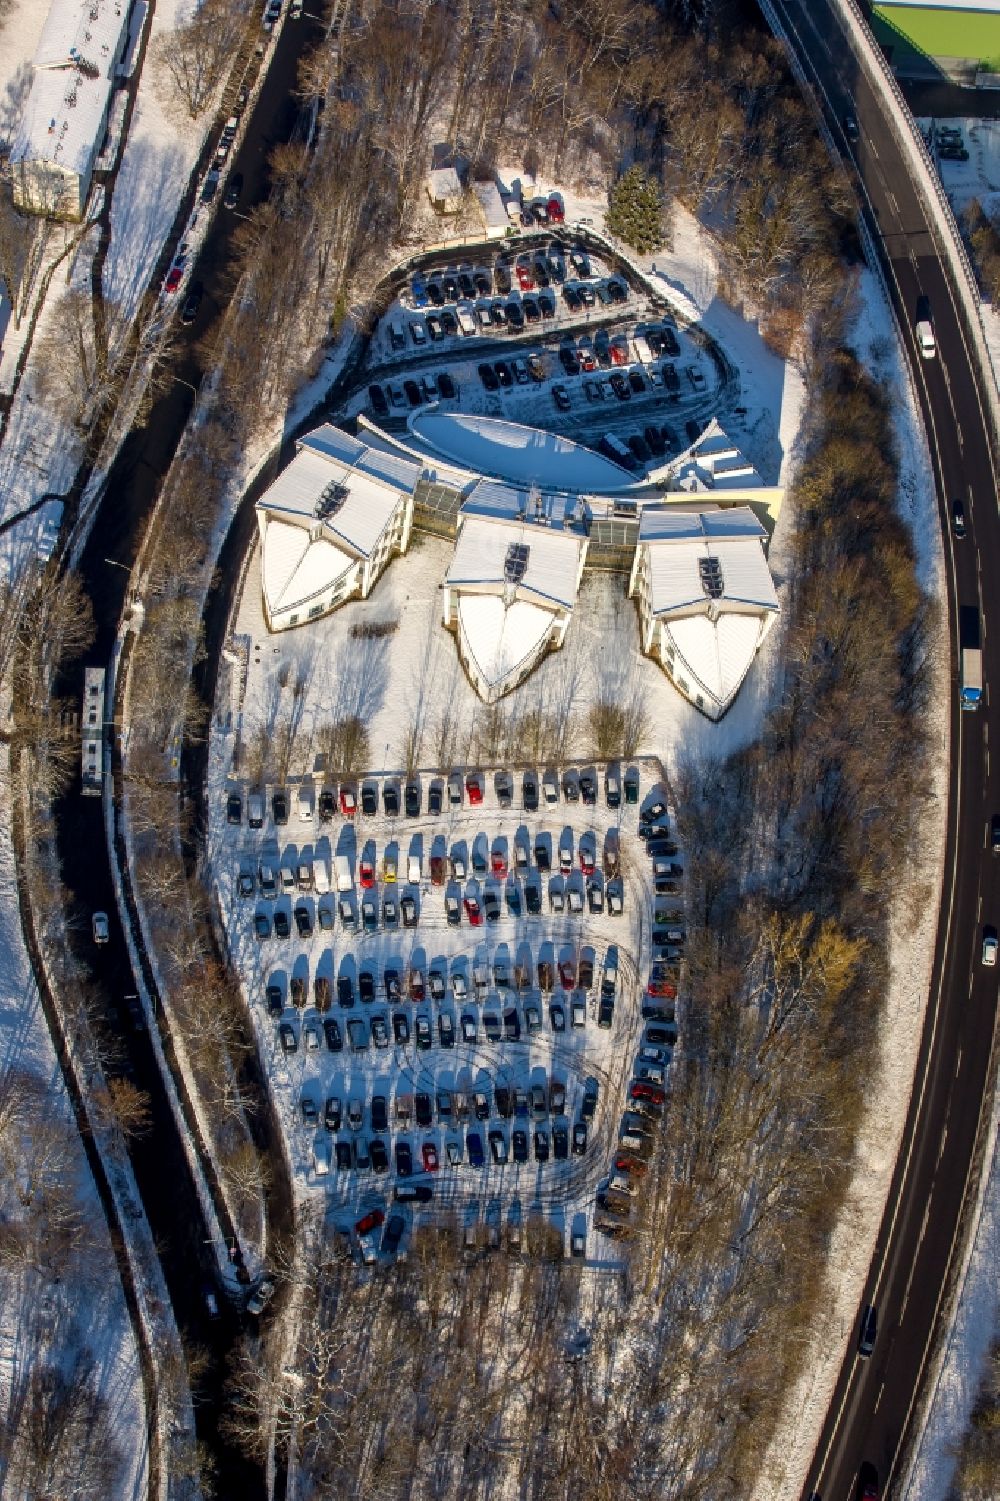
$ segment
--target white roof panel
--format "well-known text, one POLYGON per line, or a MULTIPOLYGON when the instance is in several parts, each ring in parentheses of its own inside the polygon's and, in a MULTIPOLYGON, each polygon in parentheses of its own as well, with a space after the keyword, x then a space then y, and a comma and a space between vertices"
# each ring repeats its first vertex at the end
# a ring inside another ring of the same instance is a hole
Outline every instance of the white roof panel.
POLYGON ((473 472, 525 486, 536 483, 545 490, 598 494, 618 493, 634 487, 637 481, 626 470, 595 452, 558 434, 479 414, 444 412, 432 408, 415 411, 408 420, 409 429, 425 446, 473 472))
POLYGON ((452 587, 491 585, 502 591, 505 581, 505 567, 509 546, 526 545, 528 549, 527 565, 521 582, 517 586, 520 593, 529 592, 557 606, 572 609, 576 599, 582 541, 573 535, 529 523, 462 513, 456 549, 445 581, 452 587))
POLYGON ((262 554, 262 575, 264 591, 271 613, 292 609, 298 604, 303 604, 323 592, 354 565, 354 559, 323 538, 312 542, 306 530, 271 519, 265 530, 262 554))
POLYGON ((500 596, 464 594, 459 599, 459 624, 468 650, 488 684, 499 684, 535 651, 552 628, 553 612, 529 602, 518 600, 506 607, 500 596))
MULTIPOLYGON (((705 614, 667 621, 667 632, 692 676, 723 707, 737 691, 751 665, 766 628, 766 622, 760 615, 722 614, 715 623, 705 614)), ((684 675, 679 663, 675 671, 684 675)))
POLYGON ((329 543, 341 544, 355 555, 369 556, 396 512, 401 496, 410 494, 420 472, 419 467, 389 454, 374 452, 337 429, 326 426, 307 436, 290 462, 256 504, 260 510, 294 516, 307 525, 321 525, 329 543), (320 517, 316 510, 329 486, 343 486, 347 494, 332 498, 329 512, 320 517))

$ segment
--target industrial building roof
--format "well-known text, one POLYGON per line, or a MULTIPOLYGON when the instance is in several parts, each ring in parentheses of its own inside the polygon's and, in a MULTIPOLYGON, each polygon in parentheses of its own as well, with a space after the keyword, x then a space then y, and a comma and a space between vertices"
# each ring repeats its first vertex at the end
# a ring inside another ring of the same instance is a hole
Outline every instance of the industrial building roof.
POLYGON ((113 82, 113 70, 121 50, 122 34, 128 23, 128 0, 53 0, 33 59, 34 77, 11 150, 11 161, 50 161, 62 170, 85 176, 98 147, 113 82))
POLYGON ((472 587, 482 591, 489 588, 502 593, 506 585, 516 589, 519 598, 531 597, 537 604, 551 608, 573 609, 576 598, 581 562, 582 540, 572 534, 527 521, 470 513, 463 508, 455 551, 446 579, 447 585, 454 588, 472 587), (521 567, 521 554, 512 554, 512 549, 526 549, 521 567), (519 572, 515 580, 512 571, 519 572))
POLYGON ((707 613, 710 602, 716 602, 718 612, 777 612, 779 605, 761 542, 766 532, 748 506, 716 511, 683 512, 672 508, 644 508, 640 522, 640 545, 648 545, 652 614, 657 615, 695 611, 707 613))

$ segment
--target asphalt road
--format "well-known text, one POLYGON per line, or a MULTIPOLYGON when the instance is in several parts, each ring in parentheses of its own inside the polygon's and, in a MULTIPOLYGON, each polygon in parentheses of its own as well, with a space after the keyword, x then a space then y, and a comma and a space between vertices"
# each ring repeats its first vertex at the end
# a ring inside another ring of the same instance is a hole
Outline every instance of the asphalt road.
MULTIPOLYGON (((131 1145, 130 1152, 140 1193, 157 1246, 178 1325, 185 1339, 209 1353, 207 1367, 195 1390, 197 1434, 210 1447, 217 1466, 217 1491, 222 1496, 264 1497, 264 1473, 220 1438, 217 1426, 227 1355, 244 1321, 219 1295, 220 1318, 209 1318, 204 1293, 215 1285, 208 1230, 147 1032, 131 1025, 123 998, 138 991, 120 925, 105 836, 101 799, 81 797, 77 786, 57 808, 58 847, 69 901, 81 917, 76 943, 79 957, 92 966, 104 1000, 102 1027, 119 1042, 121 1070, 149 1093, 153 1126, 149 1134, 131 1145), (103 909, 109 914, 111 935, 108 946, 96 950, 90 941, 90 913, 103 909)), ((191 409, 194 389, 203 375, 196 341, 227 301, 226 269, 229 237, 239 220, 220 205, 191 277, 204 284, 205 294, 196 322, 182 333, 181 351, 170 368, 177 378, 155 404, 145 427, 130 433, 114 465, 78 570, 95 610, 96 639, 86 664, 107 664, 114 643, 131 570, 149 514, 191 409)), ((286 25, 277 44, 243 143, 231 167, 245 177, 241 208, 260 201, 267 193, 267 155, 276 144, 289 138, 301 122, 293 95, 298 57, 316 27, 306 22, 286 25)), ((67 694, 82 698, 82 668, 61 689, 67 694)))
POLYGON ((829 1501, 856 1496, 864 1465, 876 1470, 884 1498, 898 1485, 902 1447, 926 1371, 943 1289, 950 1267, 986 1080, 998 998, 997 970, 980 965, 983 925, 1000 923, 1000 859, 989 850, 989 820, 1000 808, 1000 786, 990 758, 991 684, 1000 684, 1000 614, 982 563, 1000 555, 1000 518, 992 453, 959 320, 919 201, 881 108, 860 72, 826 0, 780 0, 777 6, 809 74, 818 75, 832 107, 830 122, 845 158, 852 158, 871 207, 865 213, 882 256, 931 443, 944 540, 952 641, 957 642, 957 608, 972 606, 982 610, 984 703, 977 713, 958 708, 957 653, 953 656, 951 699, 952 763, 943 897, 935 948, 931 994, 910 1109, 864 1297, 878 1306, 879 1332, 872 1359, 860 1360, 853 1335, 805 1488, 829 1501), (913 332, 917 301, 923 295, 931 302, 938 348, 938 358, 923 361, 916 350, 913 332), (964 500, 967 534, 958 540, 950 524, 951 501, 964 500), (846 114, 856 116, 861 139, 851 148, 841 128, 846 114))

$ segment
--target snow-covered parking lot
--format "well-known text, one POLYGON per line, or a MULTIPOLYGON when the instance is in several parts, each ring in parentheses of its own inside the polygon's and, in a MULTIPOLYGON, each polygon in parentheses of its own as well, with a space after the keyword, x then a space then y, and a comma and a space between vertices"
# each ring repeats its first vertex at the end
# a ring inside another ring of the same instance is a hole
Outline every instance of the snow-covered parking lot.
MULTIPOLYGON (((524 810, 521 772, 514 777, 512 806, 501 807, 492 772, 480 776, 483 802, 450 804, 446 784, 433 773, 420 774, 421 814, 386 813, 383 787, 400 779, 375 777, 362 784, 379 790, 377 813, 318 820, 321 779, 288 786, 288 824, 274 824, 273 787, 266 788, 264 827, 249 829, 249 787, 228 784, 241 798, 241 823, 228 824, 225 799, 212 808, 213 873, 233 959, 239 969, 302 1187, 324 1197, 333 1226, 346 1229, 371 1208, 384 1208, 400 1185, 433 1189, 425 1214, 454 1208, 463 1222, 542 1214, 566 1234, 586 1234, 589 1257, 613 1254, 605 1241, 587 1234, 597 1189, 606 1179, 643 1027, 640 1009, 651 954, 652 866, 638 831, 639 813, 664 796, 657 762, 632 763, 638 801, 608 808, 603 765, 594 767, 597 805, 540 795, 538 810, 524 810), (614 970, 613 1005, 601 1017, 601 982, 614 970), (334 890, 317 892, 315 870, 330 873, 334 890), (275 894, 262 890, 262 869, 275 871, 275 894), (441 813, 428 811, 433 783, 441 790, 441 813), (311 816, 298 816, 303 786, 311 816), (288 938, 273 935, 283 915, 288 938), (609 910, 617 888, 623 911, 609 910), (336 891, 338 865, 348 890, 336 891)), ((681 910, 678 881, 658 905, 681 910)))

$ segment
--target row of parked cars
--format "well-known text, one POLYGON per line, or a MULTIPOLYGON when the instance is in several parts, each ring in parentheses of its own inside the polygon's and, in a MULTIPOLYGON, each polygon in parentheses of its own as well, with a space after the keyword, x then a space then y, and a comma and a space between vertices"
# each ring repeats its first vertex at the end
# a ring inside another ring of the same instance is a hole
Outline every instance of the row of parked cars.
MULTIPOLYGON (((339 812, 344 819, 353 819, 360 809, 362 816, 377 816, 381 792, 381 809, 388 817, 419 817, 423 814, 425 779, 388 776, 381 779, 365 778, 359 792, 354 781, 318 787, 308 779, 299 784, 295 798, 295 811, 299 822, 311 824, 317 814, 320 823, 331 822, 339 812)), ((515 797, 515 777, 507 770, 497 770, 491 778, 479 771, 457 772, 431 778, 427 784, 426 811, 436 817, 446 808, 484 805, 490 786, 498 807, 512 808, 515 797)), ((527 812, 536 812, 542 802, 551 807, 562 801, 596 807, 601 783, 595 768, 567 768, 561 775, 552 767, 540 774, 531 768, 520 774, 520 805, 527 812)), ((639 802, 640 774, 637 767, 628 767, 623 774, 615 763, 607 767, 603 777, 605 802, 609 809, 639 802)), ((259 788, 249 791, 246 802, 247 821, 251 830, 263 827, 268 806, 265 791, 259 788)), ((271 815, 276 826, 288 825, 293 801, 288 788, 276 787, 271 792, 271 815)), ((243 793, 234 787, 227 795, 227 823, 238 826, 244 821, 243 793)))
POLYGON ((675 858, 678 849, 671 835, 667 806, 657 797, 641 810, 639 829, 652 865, 654 893, 652 962, 642 1005, 642 1016, 646 1026, 637 1054, 627 1092, 627 1106, 620 1125, 619 1140, 608 1179, 598 1194, 595 1226, 608 1234, 626 1233, 635 1199, 641 1189, 655 1141, 655 1133, 666 1104, 666 1076, 677 1037, 675 1004, 685 940, 682 908, 676 902, 683 870, 675 858), (670 904, 664 905, 663 896, 669 896, 670 904))

